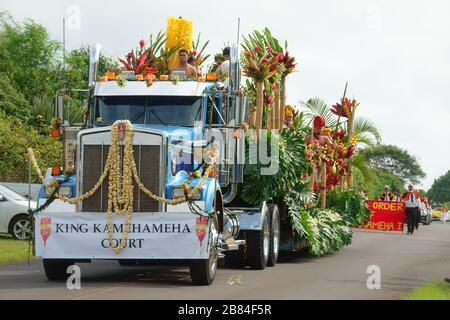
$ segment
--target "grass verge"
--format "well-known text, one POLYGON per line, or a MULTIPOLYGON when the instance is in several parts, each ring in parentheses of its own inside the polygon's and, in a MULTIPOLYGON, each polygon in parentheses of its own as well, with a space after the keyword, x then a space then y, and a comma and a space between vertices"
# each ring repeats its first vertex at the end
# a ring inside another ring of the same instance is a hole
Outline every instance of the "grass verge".
POLYGON ((28 241, 21 241, 15 240, 9 235, 0 234, 0 264, 16 262, 21 261, 26 261, 28 258, 28 241))
POLYGON ((450 300, 450 284, 445 284, 432 284, 426 285, 417 289, 410 295, 404 298, 404 300, 450 300))

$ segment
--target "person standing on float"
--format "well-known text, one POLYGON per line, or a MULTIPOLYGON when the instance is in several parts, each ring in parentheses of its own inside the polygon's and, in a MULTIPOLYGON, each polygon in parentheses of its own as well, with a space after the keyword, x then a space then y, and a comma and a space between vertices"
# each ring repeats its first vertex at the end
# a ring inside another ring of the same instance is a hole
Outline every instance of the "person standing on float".
MULTIPOLYGON (((408 188, 408 191, 404 194, 403 199, 406 209, 406 214, 408 230, 408 235, 412 235, 414 233, 415 225, 416 227, 416 222, 417 212, 419 212, 421 204, 420 199, 420 195, 414 190, 414 186, 410 184, 408 188)), ((419 218, 420 220, 420 215, 419 218)))

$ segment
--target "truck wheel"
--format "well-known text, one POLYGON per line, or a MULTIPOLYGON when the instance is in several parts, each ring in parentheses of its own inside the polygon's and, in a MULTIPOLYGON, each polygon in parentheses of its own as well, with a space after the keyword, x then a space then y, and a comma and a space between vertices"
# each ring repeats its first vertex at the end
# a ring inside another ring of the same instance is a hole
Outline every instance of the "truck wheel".
MULTIPOLYGON (((203 260, 199 260, 195 261, 190 264, 190 274, 192 281, 193 285, 200 285, 204 286, 211 285, 213 282, 217 271, 218 261, 218 252, 213 239, 209 239, 210 244, 210 248, 209 259, 203 260)), ((212 229, 210 233, 211 237, 217 229, 217 220, 215 219, 211 224, 212 229)))
POLYGON ((278 207, 274 204, 268 205, 271 218, 270 221, 270 237, 269 256, 267 266, 272 267, 276 265, 278 258, 279 253, 280 233, 280 220, 278 207))
POLYGON ((62 281, 67 280, 68 277, 67 270, 68 267, 74 264, 74 262, 73 261, 65 260, 47 259, 43 259, 43 264, 45 272, 46 275, 49 280, 54 281, 62 281))
POLYGON ((247 237, 247 263, 252 269, 263 270, 266 268, 268 261, 269 257, 270 245, 270 226, 269 215, 267 211, 263 219, 262 223, 262 227, 260 231, 252 231, 248 232, 247 237))

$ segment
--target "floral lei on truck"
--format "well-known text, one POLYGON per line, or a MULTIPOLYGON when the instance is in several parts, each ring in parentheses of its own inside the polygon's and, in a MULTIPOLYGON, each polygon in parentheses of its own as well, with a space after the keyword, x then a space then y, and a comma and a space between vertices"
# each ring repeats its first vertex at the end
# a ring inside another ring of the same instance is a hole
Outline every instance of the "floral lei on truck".
MULTIPOLYGON (((208 157, 208 163, 204 165, 204 172, 199 182, 192 190, 190 186, 190 181, 184 183, 182 187, 185 191, 185 196, 181 198, 172 200, 159 196, 148 189, 140 179, 136 166, 133 149, 134 132, 130 121, 126 120, 124 121, 116 121, 113 125, 111 131, 112 141, 102 175, 92 189, 82 195, 72 198, 60 195, 57 191, 60 184, 56 179, 52 181, 47 190, 53 200, 58 199, 71 204, 76 204, 93 196, 99 189, 107 177, 109 178, 108 191, 108 207, 107 211, 108 227, 108 237, 111 247, 116 254, 120 254, 125 247, 128 237, 133 213, 134 195, 134 185, 133 180, 141 191, 150 198, 158 202, 170 205, 179 205, 190 201, 200 190, 214 169, 216 161, 214 154, 211 150, 207 151, 208 157), (113 228, 113 214, 121 216, 126 216, 124 233, 123 231, 119 245, 115 249, 112 245, 113 236, 112 232, 113 228), (123 140, 124 148, 123 159, 121 155, 121 146, 123 140)), ((43 184, 44 184, 44 178, 36 160, 33 150, 29 147, 28 154, 34 168, 43 184)))

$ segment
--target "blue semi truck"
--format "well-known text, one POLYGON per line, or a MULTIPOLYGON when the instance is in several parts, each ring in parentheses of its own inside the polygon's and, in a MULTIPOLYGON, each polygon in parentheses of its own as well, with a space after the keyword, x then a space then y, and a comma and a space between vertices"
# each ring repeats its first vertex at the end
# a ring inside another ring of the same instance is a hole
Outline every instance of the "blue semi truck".
POLYGON ((294 251, 304 247, 305 243, 295 240, 285 213, 280 213, 276 204, 265 202, 256 207, 246 204, 239 196, 244 179, 245 133, 241 128, 247 117, 249 106, 247 99, 239 90, 239 61, 232 62, 228 83, 197 81, 156 81, 150 86, 144 81, 136 81, 133 72, 123 73, 129 79, 124 85, 114 81, 99 81, 96 74, 99 52, 98 48, 92 51, 90 65, 89 109, 86 126, 78 128, 63 125, 64 163, 60 174, 51 169, 46 170, 44 183, 39 195, 38 208, 50 198, 52 181, 60 181, 59 194, 71 198, 85 193, 97 183, 104 170, 112 140, 111 129, 116 120, 129 120, 133 129, 133 153, 139 177, 145 186, 164 199, 172 200, 186 197, 186 183, 191 189, 201 184, 198 192, 185 203, 174 205, 152 199, 135 185, 133 193, 133 213, 130 228, 125 232, 126 217, 119 215, 107 218, 108 204, 108 180, 104 181, 95 193, 85 200, 72 204, 57 199, 35 217, 35 246, 37 256, 42 258, 46 275, 51 281, 67 278, 66 270, 71 264, 103 260, 116 260, 122 265, 145 263, 163 263, 189 266, 193 284, 209 285, 214 281, 219 259, 234 267, 262 269, 276 264, 280 250, 294 251), (212 146, 218 153, 212 172, 205 178, 204 155, 212 146), (122 251, 114 251, 120 244, 122 251))

